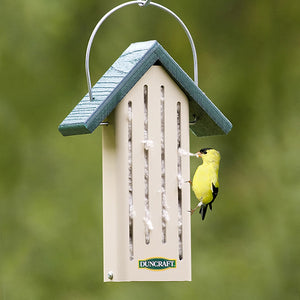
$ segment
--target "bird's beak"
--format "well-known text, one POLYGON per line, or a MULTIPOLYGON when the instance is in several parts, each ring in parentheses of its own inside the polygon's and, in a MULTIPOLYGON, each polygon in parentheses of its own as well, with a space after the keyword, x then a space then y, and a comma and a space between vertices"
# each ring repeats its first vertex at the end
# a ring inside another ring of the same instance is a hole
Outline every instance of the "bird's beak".
POLYGON ((197 157, 201 157, 202 156, 201 152, 197 152, 196 155, 197 157))

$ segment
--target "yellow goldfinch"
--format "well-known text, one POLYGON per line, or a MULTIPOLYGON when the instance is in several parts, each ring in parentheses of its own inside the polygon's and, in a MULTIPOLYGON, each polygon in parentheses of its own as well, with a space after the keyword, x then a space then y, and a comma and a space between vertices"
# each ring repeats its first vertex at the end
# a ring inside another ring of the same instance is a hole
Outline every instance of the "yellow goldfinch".
POLYGON ((204 220, 208 205, 212 211, 212 204, 216 197, 218 193, 219 184, 218 181, 218 175, 220 159, 220 153, 214 149, 210 148, 205 148, 196 153, 197 157, 202 157, 203 162, 197 169, 194 175, 192 182, 192 188, 194 192, 196 197, 199 201, 199 204, 195 208, 190 211, 192 215, 199 206, 200 210, 199 212, 204 220))

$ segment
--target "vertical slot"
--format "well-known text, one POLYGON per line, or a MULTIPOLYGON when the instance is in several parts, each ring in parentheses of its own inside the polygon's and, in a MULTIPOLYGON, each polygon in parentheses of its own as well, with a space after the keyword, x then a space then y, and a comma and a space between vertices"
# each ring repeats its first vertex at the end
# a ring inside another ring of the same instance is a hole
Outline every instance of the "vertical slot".
POLYGON ((181 103, 177 101, 177 154, 177 171, 178 185, 177 189, 178 199, 178 242, 179 260, 183 260, 183 254, 182 233, 182 159, 180 154, 179 149, 181 149, 181 103))
POLYGON ((165 90, 164 86, 161 86, 161 98, 160 102, 161 122, 161 196, 162 218, 162 242, 166 244, 167 238, 167 223, 169 218, 168 213, 166 195, 166 180, 165 159, 165 90))
POLYGON ((133 198, 133 184, 132 171, 133 173, 132 166, 132 158, 133 160, 132 153, 132 103, 130 100, 128 103, 128 193, 129 215, 129 260, 133 260, 134 256, 133 241, 133 219, 134 215, 133 198))
POLYGON ((145 215, 145 219, 144 217, 145 225, 145 243, 148 244, 150 243, 150 231, 152 227, 151 219, 150 214, 149 191, 149 148, 147 144, 148 138, 149 137, 148 132, 148 86, 144 84, 144 140, 145 144, 144 151, 144 189, 145 193, 144 193, 145 215))

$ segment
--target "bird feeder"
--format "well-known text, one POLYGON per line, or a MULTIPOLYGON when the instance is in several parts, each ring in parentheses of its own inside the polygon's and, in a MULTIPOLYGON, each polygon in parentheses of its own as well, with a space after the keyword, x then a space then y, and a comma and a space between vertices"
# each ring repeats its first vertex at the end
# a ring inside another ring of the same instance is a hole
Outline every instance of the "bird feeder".
MULTIPOLYGON (((88 65, 89 52, 92 40, 90 39, 86 63, 89 93, 84 97, 59 126, 59 131, 65 136, 92 133, 99 125, 106 125, 102 127, 103 195, 104 281, 191 281, 191 252, 190 207, 190 186, 184 182, 190 179, 189 155, 184 155, 181 149, 189 151, 189 129, 197 136, 204 136, 228 133, 232 125, 221 112, 207 97, 157 41, 140 42, 131 44, 91 89, 90 84, 88 65)), ((146 4, 142 1, 130 1, 117 8, 134 3, 146 4)), ((101 19, 91 37, 92 39, 104 19, 101 19)), ((150 1, 149 4, 167 9, 150 1)), ((113 9, 106 17, 117 9, 113 9)))

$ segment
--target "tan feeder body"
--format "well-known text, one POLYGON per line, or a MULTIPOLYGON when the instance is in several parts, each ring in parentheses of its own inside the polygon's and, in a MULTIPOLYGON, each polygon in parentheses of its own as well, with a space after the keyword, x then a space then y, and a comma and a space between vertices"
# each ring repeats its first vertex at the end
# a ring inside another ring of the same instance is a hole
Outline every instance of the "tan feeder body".
POLYGON ((197 136, 227 134, 231 129, 232 125, 227 119, 162 47, 156 40, 131 44, 92 88, 92 101, 88 93, 58 127, 63 136, 91 133, 101 124, 109 124, 102 127, 103 191, 103 234, 104 256, 104 281, 191 281, 191 240, 190 211, 190 186, 185 181, 190 179, 189 155, 182 155, 181 149, 189 152, 189 128, 197 136))

